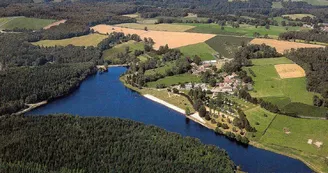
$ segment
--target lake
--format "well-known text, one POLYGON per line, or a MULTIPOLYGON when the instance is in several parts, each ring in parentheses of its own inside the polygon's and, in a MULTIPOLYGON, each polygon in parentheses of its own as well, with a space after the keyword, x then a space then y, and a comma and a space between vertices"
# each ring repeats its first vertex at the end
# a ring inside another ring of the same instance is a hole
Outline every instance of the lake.
POLYGON ((227 151, 230 157, 236 165, 240 165, 243 171, 254 173, 266 173, 270 172, 289 173, 302 173, 313 172, 303 163, 295 159, 268 151, 249 146, 247 147, 240 145, 235 142, 230 140, 223 136, 217 135, 212 131, 186 118, 181 114, 170 109, 164 106, 154 102, 125 87, 119 80, 120 75, 127 70, 123 67, 111 67, 108 73, 97 74, 86 79, 77 90, 68 96, 54 101, 42 107, 40 107, 27 114, 40 115, 58 113, 66 113, 83 116, 97 116, 116 117, 133 120, 147 124, 157 126, 172 132, 178 133, 184 136, 189 136, 197 138, 204 143, 217 146, 227 151))

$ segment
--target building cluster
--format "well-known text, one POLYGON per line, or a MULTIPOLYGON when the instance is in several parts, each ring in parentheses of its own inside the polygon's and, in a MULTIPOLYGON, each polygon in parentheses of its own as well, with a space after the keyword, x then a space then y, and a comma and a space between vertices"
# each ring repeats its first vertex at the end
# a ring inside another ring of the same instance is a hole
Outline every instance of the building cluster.
POLYGON ((232 75, 228 75, 227 73, 223 73, 222 76, 224 78, 223 82, 217 83, 215 87, 212 88, 211 92, 212 92, 214 96, 218 93, 227 93, 232 94, 236 91, 237 91, 241 88, 245 88, 249 90, 252 90, 252 85, 247 83, 242 82, 242 80, 237 77, 239 76, 235 73, 230 74, 232 75))
POLYGON ((213 60, 209 61, 203 61, 201 65, 198 65, 194 63, 191 63, 192 69, 191 68, 192 74, 196 75, 200 75, 205 72, 208 71, 214 72, 212 71, 212 67, 216 65, 217 63, 217 61, 216 60, 213 60))

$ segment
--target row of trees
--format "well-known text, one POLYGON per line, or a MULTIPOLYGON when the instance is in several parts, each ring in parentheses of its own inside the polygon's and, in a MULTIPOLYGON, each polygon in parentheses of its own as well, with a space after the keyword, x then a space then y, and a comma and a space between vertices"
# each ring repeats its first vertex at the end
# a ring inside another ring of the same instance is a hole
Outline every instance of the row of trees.
MULTIPOLYGON (((17 170, 23 169, 29 166, 38 171, 51 172, 57 172, 65 170, 69 172, 77 171, 82 172, 187 172, 191 170, 196 173, 209 172, 234 173, 235 166, 228 156, 226 152, 214 146, 203 145, 199 140, 190 137, 184 138, 177 134, 171 133, 154 126, 147 126, 137 122, 113 118, 102 118, 98 117, 88 118, 84 118, 68 115, 50 115, 48 116, 34 116, 18 117, 14 116, 2 117, 0 123, 0 138, 2 145, 0 145, 0 172, 7 172, 9 163, 16 166, 17 170)), ((16 172, 12 168, 10 172, 16 172)))
POLYGON ((282 32, 279 36, 279 39, 286 40, 293 40, 297 39, 304 40, 308 42, 313 41, 317 42, 321 42, 328 43, 328 32, 322 31, 319 29, 312 29, 314 30, 306 31, 291 31, 283 33, 282 32))

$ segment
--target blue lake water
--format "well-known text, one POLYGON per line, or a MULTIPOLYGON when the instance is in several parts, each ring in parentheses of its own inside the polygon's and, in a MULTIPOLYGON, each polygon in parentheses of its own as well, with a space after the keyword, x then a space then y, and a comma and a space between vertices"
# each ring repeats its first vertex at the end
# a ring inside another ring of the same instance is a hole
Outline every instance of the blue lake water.
POLYGON ((119 77, 127 69, 123 67, 114 67, 109 69, 109 73, 98 74, 90 77, 81 84, 80 88, 68 96, 54 101, 42 107, 35 109, 27 114, 36 114, 40 115, 58 113, 69 113, 74 115, 87 116, 103 116, 125 118, 160 127, 172 132, 178 133, 184 136, 190 136, 200 139, 203 143, 215 145, 227 151, 230 157, 236 165, 240 165, 243 171, 254 173, 267 173, 271 172, 286 173, 302 173, 313 172, 305 164, 300 161, 278 154, 250 146, 246 147, 239 145, 233 141, 231 141, 223 136, 216 135, 213 131, 206 128, 185 118, 184 116, 164 106, 147 99, 127 88, 119 81, 119 77))

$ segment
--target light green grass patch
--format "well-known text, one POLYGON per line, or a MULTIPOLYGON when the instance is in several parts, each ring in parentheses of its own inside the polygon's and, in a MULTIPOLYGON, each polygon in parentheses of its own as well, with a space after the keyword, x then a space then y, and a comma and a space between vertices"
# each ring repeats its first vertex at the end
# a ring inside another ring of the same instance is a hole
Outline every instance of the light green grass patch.
POLYGON ((272 2, 272 8, 274 8, 279 9, 284 7, 282 5, 281 2, 272 2))
POLYGON ((285 57, 280 57, 282 58, 269 58, 257 59, 253 59, 251 60, 253 65, 258 66, 269 65, 286 64, 294 64, 294 62, 289 59, 285 57))
POLYGON ((207 44, 214 50, 220 54, 224 57, 229 58, 233 58, 236 51, 238 51, 238 48, 241 47, 242 43, 247 44, 253 39, 251 38, 244 37, 228 36, 219 35, 210 39, 205 42, 207 44))
MULTIPOLYGON (((224 26, 224 30, 222 30, 220 25, 216 24, 185 24, 188 25, 196 26, 196 27, 187 31, 187 32, 208 33, 213 34, 234 35, 253 37, 255 31, 256 32, 260 33, 263 37, 263 35, 267 34, 271 37, 276 38, 278 37, 280 33, 286 32, 286 27, 278 26, 270 26, 270 29, 267 29, 263 26, 259 26, 256 28, 255 26, 246 24, 241 24, 239 28, 234 28, 231 26, 224 26)), ((288 31, 297 31, 304 30, 304 28, 298 27, 288 27, 288 31)))
POLYGON ((265 134, 261 139, 260 142, 265 144, 278 145, 294 149, 303 151, 309 153, 326 157, 328 156, 328 137, 327 133, 328 129, 328 121, 317 120, 305 119, 294 118, 286 116, 278 115, 277 116, 265 134), (308 144, 308 139, 312 139, 314 144, 315 141, 323 142, 323 145, 319 148, 313 144, 308 144), (285 133, 284 128, 287 129, 291 133, 287 134, 285 133))
MULTIPOLYGON (((123 53, 125 51, 126 47, 129 47, 129 51, 131 55, 133 54, 135 50, 144 50, 144 44, 142 42, 128 41, 128 42, 117 45, 110 49, 103 51, 103 58, 106 60, 108 60, 112 58, 116 58, 116 55, 119 53, 123 53)), ((144 57, 142 58, 146 58, 148 57, 144 57)))
POLYGON ((304 17, 309 17, 313 18, 315 16, 311 14, 289 14, 287 15, 281 15, 284 17, 288 17, 294 20, 298 19, 302 19, 304 17))
POLYGON ((193 82, 198 83, 200 82, 200 78, 198 76, 187 73, 183 74, 171 76, 166 77, 153 82, 148 82, 147 85, 149 87, 157 88, 155 87, 160 84, 164 84, 166 86, 170 86, 175 85, 180 83, 184 83, 193 82))
POLYGON ((147 27, 148 30, 161 31, 170 31, 179 32, 183 32, 190 29, 194 28, 194 26, 183 25, 175 24, 149 24, 131 23, 126 23, 122 24, 115 25, 115 26, 128 28, 135 29, 143 30, 147 27))
POLYGON ((79 46, 97 46, 99 42, 108 37, 109 36, 98 34, 91 34, 83 36, 70 38, 69 39, 55 40, 43 40, 36 42, 32 43, 32 44, 40 46, 48 47, 59 46, 66 46, 72 44, 70 45, 79 46))
POLYGON ((26 29, 37 30, 41 29, 46 26, 55 22, 55 20, 47 19, 30 18, 24 17, 11 17, 7 18, 0 18, 0 29, 3 29, 12 30, 16 28, 22 29, 26 29))
POLYGON ((249 133, 248 136, 249 138, 253 140, 259 141, 265 131, 275 116, 275 114, 268 111, 257 106, 257 107, 250 109, 244 112, 252 127, 255 127, 257 131, 255 134, 255 137, 252 137, 249 133), (258 126, 257 124, 258 122, 258 126))
POLYGON ((191 58, 195 56, 196 55, 198 55, 203 61, 208 60, 214 60, 214 54, 218 53, 217 52, 205 43, 197 43, 199 44, 195 44, 182 47, 178 48, 184 55, 184 56, 191 57, 191 58))
POLYGON ((165 65, 164 65, 161 67, 160 67, 153 69, 147 70, 145 71, 145 75, 153 75, 157 73, 164 75, 166 74, 166 70, 170 69, 174 66, 175 62, 176 61, 169 61, 171 62, 166 62, 165 65))

